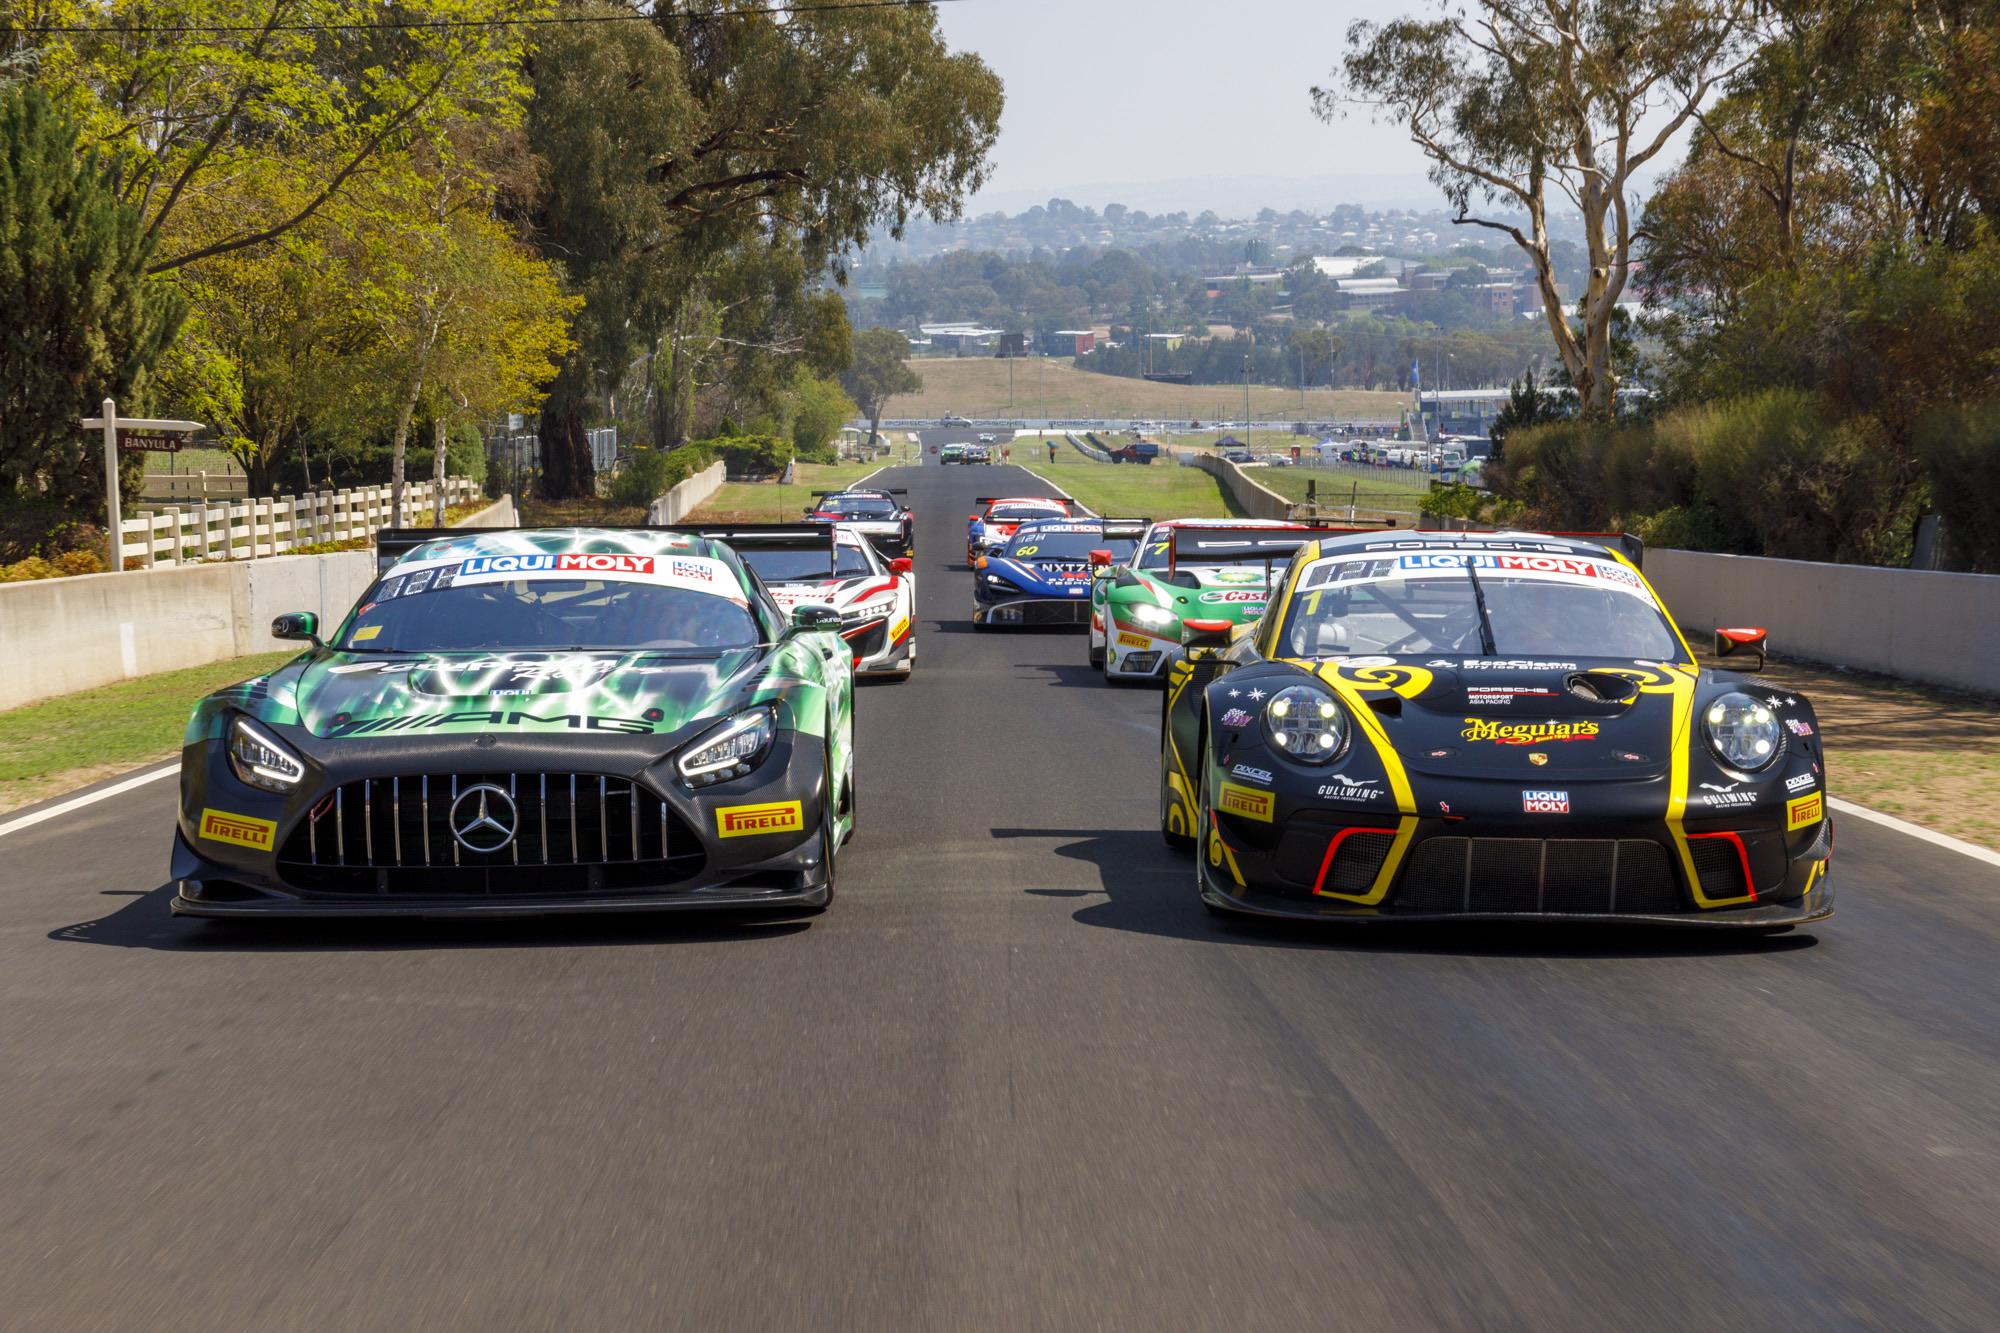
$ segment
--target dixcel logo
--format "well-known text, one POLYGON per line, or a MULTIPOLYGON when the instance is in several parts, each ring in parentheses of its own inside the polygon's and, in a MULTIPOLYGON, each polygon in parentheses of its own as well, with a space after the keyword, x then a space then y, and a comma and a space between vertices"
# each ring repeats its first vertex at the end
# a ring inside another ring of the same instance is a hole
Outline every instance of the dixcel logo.
POLYGON ((1475 718, 1465 718, 1467 726, 1461 733, 1463 740, 1521 746, 1595 739, 1600 729, 1596 722, 1512 724, 1501 723, 1475 718))
POLYGON ((1793 793, 1811 789, 1816 785, 1817 778, 1812 773, 1802 773, 1787 779, 1785 784, 1786 792, 1793 793))
POLYGON ((1242 778, 1248 781, 1266 785, 1272 781, 1273 775, 1271 771, 1255 768, 1247 765, 1237 764, 1232 769, 1232 776, 1242 778))
POLYGON ((203 812, 199 828, 200 836, 209 840, 239 845, 258 850, 269 850, 274 843, 276 824, 272 821, 206 808, 203 812))
POLYGON ((801 801, 791 801, 751 805, 719 807, 716 811, 718 837, 725 838, 796 831, 804 828, 801 801))
POLYGON ((1273 797, 1271 793, 1255 790, 1225 781, 1221 786, 1216 808, 1225 812, 1261 822, 1273 822, 1273 797))
POLYGON ((1570 814, 1570 804, 1567 792, 1563 790, 1531 789, 1523 791, 1523 812, 1533 814, 1570 814))

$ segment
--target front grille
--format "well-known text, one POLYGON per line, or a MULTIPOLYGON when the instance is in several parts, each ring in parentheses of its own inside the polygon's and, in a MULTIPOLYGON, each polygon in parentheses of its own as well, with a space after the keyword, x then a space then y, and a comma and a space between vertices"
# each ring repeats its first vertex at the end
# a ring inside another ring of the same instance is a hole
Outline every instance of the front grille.
POLYGON ((1405 867, 1392 904, 1395 910, 1418 913, 1670 914, 1688 910, 1675 882, 1666 848, 1649 840, 1430 837, 1416 845, 1405 867))
POLYGON ((1335 850, 1331 864, 1326 864, 1326 852, 1330 842, 1348 827, 1314 811, 1294 815, 1286 824, 1273 855, 1273 867, 1282 879, 1309 888, 1318 883, 1322 891, 1350 894, 1365 892, 1375 879, 1395 840, 1393 832, 1348 832, 1335 850), (1324 881, 1320 882, 1321 865, 1327 865, 1324 881))
POLYGON ((1729 837, 1689 836, 1688 847, 1703 894, 1710 899, 1744 898, 1750 891, 1745 882, 1742 859, 1736 842, 1729 837))
POLYGON ((874 622, 856 634, 851 627, 843 630, 843 635, 854 658, 858 660, 865 659, 880 652, 886 644, 888 621, 878 616, 856 620, 852 623, 867 623, 867 619, 874 622))
POLYGON ((282 878, 300 890, 342 894, 483 895, 616 892, 675 883, 699 875, 707 860, 700 839, 661 798, 628 779, 591 774, 499 773, 401 776, 350 781, 323 798, 288 837, 277 858, 282 878), (482 784, 506 791, 515 808, 515 836, 505 848, 487 854, 463 847, 451 830, 451 811, 460 794, 482 784))

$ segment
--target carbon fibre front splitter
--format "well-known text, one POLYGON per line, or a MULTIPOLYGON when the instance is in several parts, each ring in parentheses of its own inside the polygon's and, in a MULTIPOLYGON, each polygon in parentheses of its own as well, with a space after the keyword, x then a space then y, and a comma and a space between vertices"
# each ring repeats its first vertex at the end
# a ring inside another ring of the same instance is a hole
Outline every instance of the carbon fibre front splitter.
POLYGON ((1377 924, 1475 922, 1516 922, 1659 926, 1693 929, 1769 929, 1807 924, 1829 918, 1833 912, 1833 885, 1824 874, 1798 901, 1685 913, 1471 912, 1402 912, 1329 899, 1311 902, 1246 888, 1226 888, 1213 882, 1207 866, 1198 860, 1196 868, 1201 899, 1212 907, 1249 916, 1305 921, 1377 924))
POLYGON ((307 899, 271 896, 247 900, 209 901, 185 897, 186 887, 178 889, 170 905, 174 915, 226 919, 497 918, 743 909, 819 909, 830 902, 828 887, 821 884, 806 890, 713 888, 681 890, 670 893, 536 898, 525 896, 496 899, 429 899, 412 896, 391 901, 352 899, 307 899))

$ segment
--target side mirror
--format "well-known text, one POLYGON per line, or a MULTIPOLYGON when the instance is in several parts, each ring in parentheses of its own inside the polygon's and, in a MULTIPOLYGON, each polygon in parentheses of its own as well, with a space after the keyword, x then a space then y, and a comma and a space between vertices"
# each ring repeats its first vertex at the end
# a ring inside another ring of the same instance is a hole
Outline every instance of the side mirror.
POLYGON ((317 614, 310 612, 296 612, 278 615, 273 621, 271 627, 272 637, 280 640, 309 642, 316 648, 325 646, 318 635, 319 624, 317 614))
POLYGON ((1113 561, 1113 553, 1107 549, 1096 549, 1088 552, 1088 562, 1095 567, 1109 567, 1113 561))
POLYGON ((982 520, 982 515, 977 513, 968 515, 968 522, 978 522, 982 520))
POLYGON ((1755 666, 1740 666, 1736 669, 1748 672, 1760 672, 1765 666, 1767 630, 1761 627, 1740 627, 1736 628, 1716 628, 1714 640, 1714 653, 1718 658, 1729 657, 1741 652, 1755 655, 1755 666))
POLYGON ((791 615, 794 628, 804 631, 837 631, 841 623, 841 613, 833 607, 823 604, 807 603, 796 607, 791 615))
POLYGON ((1183 621, 1183 644, 1190 659, 1211 654, 1228 647, 1232 640, 1234 624, 1226 620, 1188 619, 1183 621))
POLYGON ((815 507, 809 506, 802 511, 802 515, 807 518, 811 518, 817 511, 815 507))
POLYGON ((982 553, 975 559, 974 568, 982 570, 988 568, 988 557, 982 553))
POLYGON ((913 560, 909 557, 896 557, 889 562, 889 567, 891 572, 898 575, 907 575, 913 572, 913 560))

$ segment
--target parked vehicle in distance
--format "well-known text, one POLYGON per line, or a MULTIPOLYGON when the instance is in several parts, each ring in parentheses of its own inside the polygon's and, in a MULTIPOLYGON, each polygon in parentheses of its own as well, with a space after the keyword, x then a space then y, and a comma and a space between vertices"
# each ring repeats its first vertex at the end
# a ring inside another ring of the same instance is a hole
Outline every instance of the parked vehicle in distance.
POLYGON ((947 414, 940 418, 939 425, 944 428, 960 427, 959 428, 969 427, 973 424, 969 419, 951 414, 947 414))

